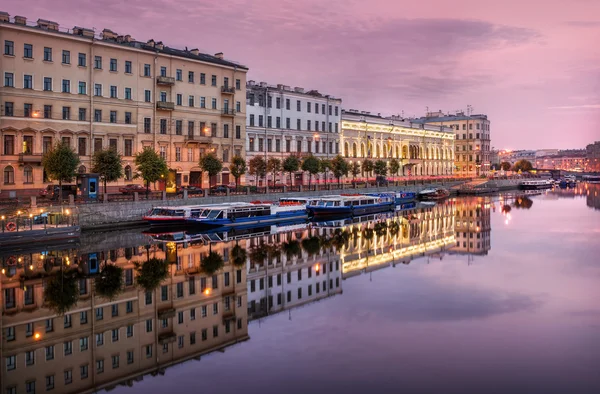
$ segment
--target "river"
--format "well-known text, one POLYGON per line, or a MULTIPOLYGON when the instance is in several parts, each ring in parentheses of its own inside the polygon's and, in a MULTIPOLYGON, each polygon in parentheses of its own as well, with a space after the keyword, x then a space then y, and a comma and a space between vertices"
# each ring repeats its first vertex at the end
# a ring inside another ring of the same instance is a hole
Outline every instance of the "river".
POLYGON ((494 196, 455 198, 439 204, 343 222, 336 221, 259 229, 248 234, 214 233, 186 243, 157 243, 139 230, 83 234, 79 244, 37 246, 2 254, 2 393, 25 393, 27 389, 65 393, 112 389, 117 393, 211 392, 226 393, 305 393, 309 392, 386 393, 600 393, 600 185, 581 184, 574 188, 525 195, 515 192, 494 196), (138 285, 136 263, 142 265, 148 260, 166 264, 159 285, 150 292, 138 285), (98 274, 108 266, 118 266, 121 282, 114 293, 107 292, 98 274), (61 278, 59 290, 49 301, 47 289, 54 278, 61 278), (59 314, 45 306, 65 303, 69 295, 75 298, 59 314))

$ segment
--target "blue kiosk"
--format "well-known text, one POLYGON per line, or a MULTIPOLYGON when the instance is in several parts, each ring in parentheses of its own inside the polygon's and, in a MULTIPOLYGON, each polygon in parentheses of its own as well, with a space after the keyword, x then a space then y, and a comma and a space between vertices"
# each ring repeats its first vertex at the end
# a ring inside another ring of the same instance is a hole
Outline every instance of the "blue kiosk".
POLYGON ((99 174, 88 174, 84 173, 82 174, 78 174, 76 179, 77 185, 78 193, 82 198, 87 199, 97 199, 99 194, 98 192, 100 187, 99 178, 99 174))

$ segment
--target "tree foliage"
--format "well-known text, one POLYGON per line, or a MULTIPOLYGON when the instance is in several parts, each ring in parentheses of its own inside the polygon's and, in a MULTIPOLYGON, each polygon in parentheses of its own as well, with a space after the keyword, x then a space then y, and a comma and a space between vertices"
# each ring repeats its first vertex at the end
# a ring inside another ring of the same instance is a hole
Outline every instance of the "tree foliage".
POLYGON ((204 272, 208 275, 212 275, 216 272, 220 270, 224 265, 224 260, 221 254, 216 252, 210 251, 207 256, 204 257, 201 262, 201 267, 204 272))
POLYGON ((165 160, 155 151, 150 147, 145 147, 142 151, 137 153, 134 160, 137 170, 134 178, 141 178, 146 184, 146 190, 148 193, 150 183, 153 183, 168 175, 168 167, 165 160))
POLYGON ((355 162, 350 165, 350 173, 352 174, 353 180, 355 179, 357 175, 361 174, 361 167, 359 163, 355 162))
POLYGON ((386 176, 388 170, 386 161, 382 160, 376 160, 374 164, 373 169, 374 173, 378 176, 386 176))
POLYGON ((292 174, 296 172, 300 169, 300 160, 295 156, 288 156, 283 160, 282 165, 282 170, 289 173, 290 177, 290 185, 293 185, 293 178, 292 174))
POLYGON ((222 171, 223 167, 223 162, 213 153, 209 153, 202 156, 199 161, 199 167, 205 172, 207 172, 210 178, 209 179, 215 176, 222 171))
POLYGON ((527 172, 532 170, 533 168, 532 163, 527 160, 523 159, 521 159, 515 163, 513 167, 513 171, 519 172, 527 172))
POLYGON ((287 242, 286 242, 282 245, 283 251, 286 255, 288 259, 290 259, 295 256, 300 258, 301 254, 301 248, 300 243, 296 240, 291 240, 287 242))
POLYGON ((104 192, 106 194, 106 186, 107 182, 114 182, 123 177, 124 173, 123 171, 122 158, 121 154, 114 149, 109 149, 107 150, 101 150, 94 153, 92 160, 92 167, 91 172, 99 174, 103 178, 104 192))
POLYGON ((362 172, 368 176, 370 176, 371 172, 373 171, 374 167, 373 161, 372 161, 369 159, 365 159, 362 164, 362 172))
POLYGON ((282 164, 280 159, 273 157, 269 159, 267 163, 267 171, 271 173, 272 175, 273 185, 275 182, 276 173, 281 171, 281 168, 282 164))
POLYGON ((97 294, 111 301, 115 299, 118 294, 122 291, 123 283, 123 269, 117 265, 111 264, 105 264, 100 273, 95 279, 95 290, 97 294))
POLYGON ((80 163, 80 159, 74 150, 67 144, 59 142, 49 151, 42 157, 42 165, 50 178, 59 182, 59 186, 62 186, 62 182, 71 182, 76 177, 78 168, 80 163))
POLYGON ((49 278, 46 284, 44 291, 45 306, 58 315, 63 315, 76 305, 79 298, 79 290, 77 280, 77 272, 73 270, 64 271, 62 270, 55 275, 49 278))
POLYGON ((249 174, 256 177, 256 183, 258 186, 258 179, 261 177, 265 178, 267 171, 267 164, 262 156, 256 156, 249 161, 249 174))
POLYGON ((302 248, 306 251, 308 255, 313 256, 319 253, 321 249, 321 242, 319 237, 317 236, 311 236, 308 238, 306 238, 302 240, 302 248))
POLYGON ((390 173, 397 176, 399 172, 401 165, 400 167, 400 163, 396 158, 392 158, 389 162, 389 169, 390 173))
POLYGON ((344 158, 342 155, 338 155, 333 159, 331 161, 331 169, 334 175, 338 180, 338 184, 341 184, 341 179, 343 176, 347 176, 350 169, 350 165, 344 158))
POLYGON ((504 162, 500 163, 500 169, 505 171, 509 171, 511 168, 511 164, 508 162, 504 162))
POLYGON ((240 156, 233 156, 231 164, 230 171, 234 178, 236 183, 236 187, 239 187, 239 180, 241 176, 245 174, 246 170, 246 163, 245 159, 240 156))
POLYGON ((265 262, 264 261, 268 256, 268 250, 265 244, 262 241, 258 244, 251 248, 249 256, 250 262, 253 264, 261 265, 265 262))
POLYGON ((146 291, 153 291, 159 287, 162 281, 166 279, 168 275, 168 263, 164 259, 152 258, 147 261, 142 263, 136 262, 134 264, 137 274, 137 285, 146 291))
POLYGON ((232 248, 230 255, 231 255, 231 257, 232 263, 236 266, 241 266, 245 264, 247 259, 247 254, 246 250, 237 244, 232 248))
POLYGON ((312 180, 313 175, 315 175, 319 173, 321 169, 321 165, 319 159, 318 159, 312 155, 308 155, 302 162, 302 170, 309 173, 309 188, 310 188, 312 180))

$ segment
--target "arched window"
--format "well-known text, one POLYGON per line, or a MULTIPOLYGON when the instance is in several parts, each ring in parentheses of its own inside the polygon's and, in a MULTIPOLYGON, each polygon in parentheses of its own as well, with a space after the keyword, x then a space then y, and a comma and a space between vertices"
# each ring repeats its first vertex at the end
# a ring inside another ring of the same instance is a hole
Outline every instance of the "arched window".
POLYGON ((78 173, 82 174, 86 173, 86 167, 82 165, 81 165, 78 170, 78 173))
POLYGON ((361 144, 361 157, 366 157, 365 150, 365 145, 363 144, 361 144))
POLYGON ((132 179, 132 171, 131 166, 127 165, 124 169, 125 180, 127 181, 131 181, 132 179))
POLYGON ((4 184, 14 184, 14 170, 12 166, 8 166, 4 168, 4 184))
POLYGON ((23 172, 24 176, 23 179, 23 183, 28 184, 34 183, 33 182, 33 170, 31 166, 28 165, 24 167, 23 172))
POLYGON ((403 146, 402 151, 402 158, 406 159, 409 158, 408 152, 408 148, 407 146, 403 146))
POLYGON ((357 147, 356 143, 353 143, 353 157, 356 158, 357 156, 357 147))
POLYGON ((379 158, 380 156, 380 147, 378 143, 376 146, 376 158, 379 158))
POLYGON ((349 146, 348 142, 345 142, 344 145, 344 154, 347 159, 349 156, 349 146))

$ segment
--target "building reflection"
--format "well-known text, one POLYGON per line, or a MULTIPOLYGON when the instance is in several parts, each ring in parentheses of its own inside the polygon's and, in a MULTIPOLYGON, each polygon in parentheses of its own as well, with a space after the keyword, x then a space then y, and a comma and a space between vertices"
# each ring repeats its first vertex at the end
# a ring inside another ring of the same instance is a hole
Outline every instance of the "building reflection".
POLYGON ((0 285, 2 301, 1 393, 25 393, 54 390, 62 393, 91 392, 120 385, 131 385, 148 374, 163 374, 168 367, 248 339, 248 322, 342 294, 343 279, 402 263, 409 264, 415 257, 442 258, 447 253, 486 254, 490 247, 490 199, 477 197, 447 201, 436 205, 422 205, 392 214, 383 214, 343 220, 258 229, 248 233, 214 233, 184 242, 156 242, 140 232, 83 234, 80 244, 60 245, 0 254, 3 263, 0 285), (78 272, 77 285, 79 300, 62 316, 50 311, 43 290, 58 272, 74 269, 78 272), (155 258, 166 261, 168 266, 167 276, 155 290, 149 292, 139 287, 135 263, 142 263, 155 258), (106 264, 122 267, 123 289, 113 300, 99 294, 95 282, 106 264), (214 255, 222 256, 215 272, 207 273, 207 262, 214 255))

